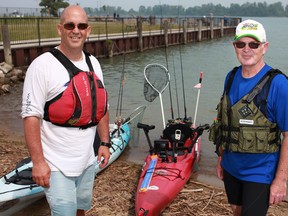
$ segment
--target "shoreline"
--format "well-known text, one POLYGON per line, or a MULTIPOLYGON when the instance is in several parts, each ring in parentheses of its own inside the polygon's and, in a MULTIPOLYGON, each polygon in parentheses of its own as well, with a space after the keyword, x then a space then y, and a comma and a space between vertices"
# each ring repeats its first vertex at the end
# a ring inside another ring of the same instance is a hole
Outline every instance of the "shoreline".
MULTIPOLYGON (((135 215, 134 208, 135 196, 135 192, 142 165, 127 161, 125 155, 121 155, 118 159, 97 176, 95 180, 93 195, 93 201, 92 208, 86 214, 87 216, 114 215, 126 215, 131 216, 135 215)), ((221 188, 204 183, 198 180, 197 173, 192 175, 190 179, 183 189, 173 201, 164 210, 160 216, 181 215, 231 215, 232 213, 226 197, 225 191, 221 188)), ((15 167, 16 163, 29 155, 24 142, 24 136, 5 130, 2 125, 0 128, 0 161, 1 165, 0 172, 1 176, 15 167)), ((37 216, 49 216, 50 214, 48 205, 45 197, 17 213, 14 216, 32 215, 37 216)), ((281 204, 270 207, 268 216, 284 216, 288 211, 288 201, 283 201, 281 204)))

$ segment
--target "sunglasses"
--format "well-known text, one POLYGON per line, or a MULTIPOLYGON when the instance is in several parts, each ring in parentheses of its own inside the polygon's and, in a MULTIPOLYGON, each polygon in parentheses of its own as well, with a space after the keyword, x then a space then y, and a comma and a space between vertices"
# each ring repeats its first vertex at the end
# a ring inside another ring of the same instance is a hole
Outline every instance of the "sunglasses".
POLYGON ((249 48, 253 49, 257 49, 261 43, 254 42, 244 43, 246 42, 242 42, 238 41, 240 42, 234 42, 233 44, 239 49, 241 49, 245 47, 246 45, 247 43, 249 47, 249 48))
POLYGON ((77 25, 72 22, 67 23, 63 24, 63 27, 67 30, 74 30, 76 26, 78 26, 76 27, 80 30, 84 30, 87 29, 89 25, 86 23, 81 23, 77 24, 77 25))

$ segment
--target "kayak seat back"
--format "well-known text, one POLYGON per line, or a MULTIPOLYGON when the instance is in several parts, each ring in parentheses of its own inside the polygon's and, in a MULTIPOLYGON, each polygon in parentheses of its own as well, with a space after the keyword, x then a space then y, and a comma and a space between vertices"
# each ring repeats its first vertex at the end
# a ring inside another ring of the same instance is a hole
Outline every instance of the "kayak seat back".
POLYGON ((168 159, 169 144, 169 140, 165 139, 160 139, 158 140, 154 140, 154 153, 158 155, 162 160, 163 161, 167 161, 168 159))
POLYGON ((33 181, 32 176, 32 167, 29 167, 20 171, 19 170, 21 167, 31 162, 31 157, 29 157, 22 160, 16 164, 15 172, 16 173, 8 178, 5 175, 4 177, 6 184, 10 184, 27 185, 32 185, 37 184, 33 181))
POLYGON ((184 145, 185 141, 192 136, 193 132, 192 128, 186 124, 179 123, 177 124, 172 124, 166 127, 163 131, 163 137, 164 139, 168 139, 171 143, 175 143, 176 142, 180 144, 178 145, 184 145))
POLYGON ((16 171, 14 175, 8 178, 5 178, 6 182, 6 184, 10 184, 11 183, 19 185, 30 185, 37 184, 33 181, 32 176, 32 168, 30 167, 20 171, 19 172, 16 168, 16 171))

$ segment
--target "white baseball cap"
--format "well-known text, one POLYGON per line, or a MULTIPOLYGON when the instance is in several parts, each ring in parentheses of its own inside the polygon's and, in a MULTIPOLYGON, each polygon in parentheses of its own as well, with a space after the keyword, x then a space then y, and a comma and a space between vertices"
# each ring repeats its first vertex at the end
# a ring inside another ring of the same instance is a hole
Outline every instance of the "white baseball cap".
POLYGON ((241 38, 244 37, 252 37, 258 41, 262 43, 266 42, 266 33, 264 28, 262 24, 254 20, 249 20, 251 19, 247 20, 246 20, 238 24, 238 25, 236 29, 236 33, 234 39, 236 41, 241 38))

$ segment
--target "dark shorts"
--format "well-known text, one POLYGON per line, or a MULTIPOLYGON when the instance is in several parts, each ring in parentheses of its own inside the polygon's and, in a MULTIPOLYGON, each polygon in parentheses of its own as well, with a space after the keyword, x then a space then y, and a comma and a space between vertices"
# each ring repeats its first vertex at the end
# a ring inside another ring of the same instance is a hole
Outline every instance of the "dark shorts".
POLYGON ((224 183, 227 196, 229 203, 235 205, 242 206, 242 216, 266 216, 269 206, 270 184, 266 184, 251 182, 243 181, 238 179, 234 177, 226 171, 224 169, 224 183))

